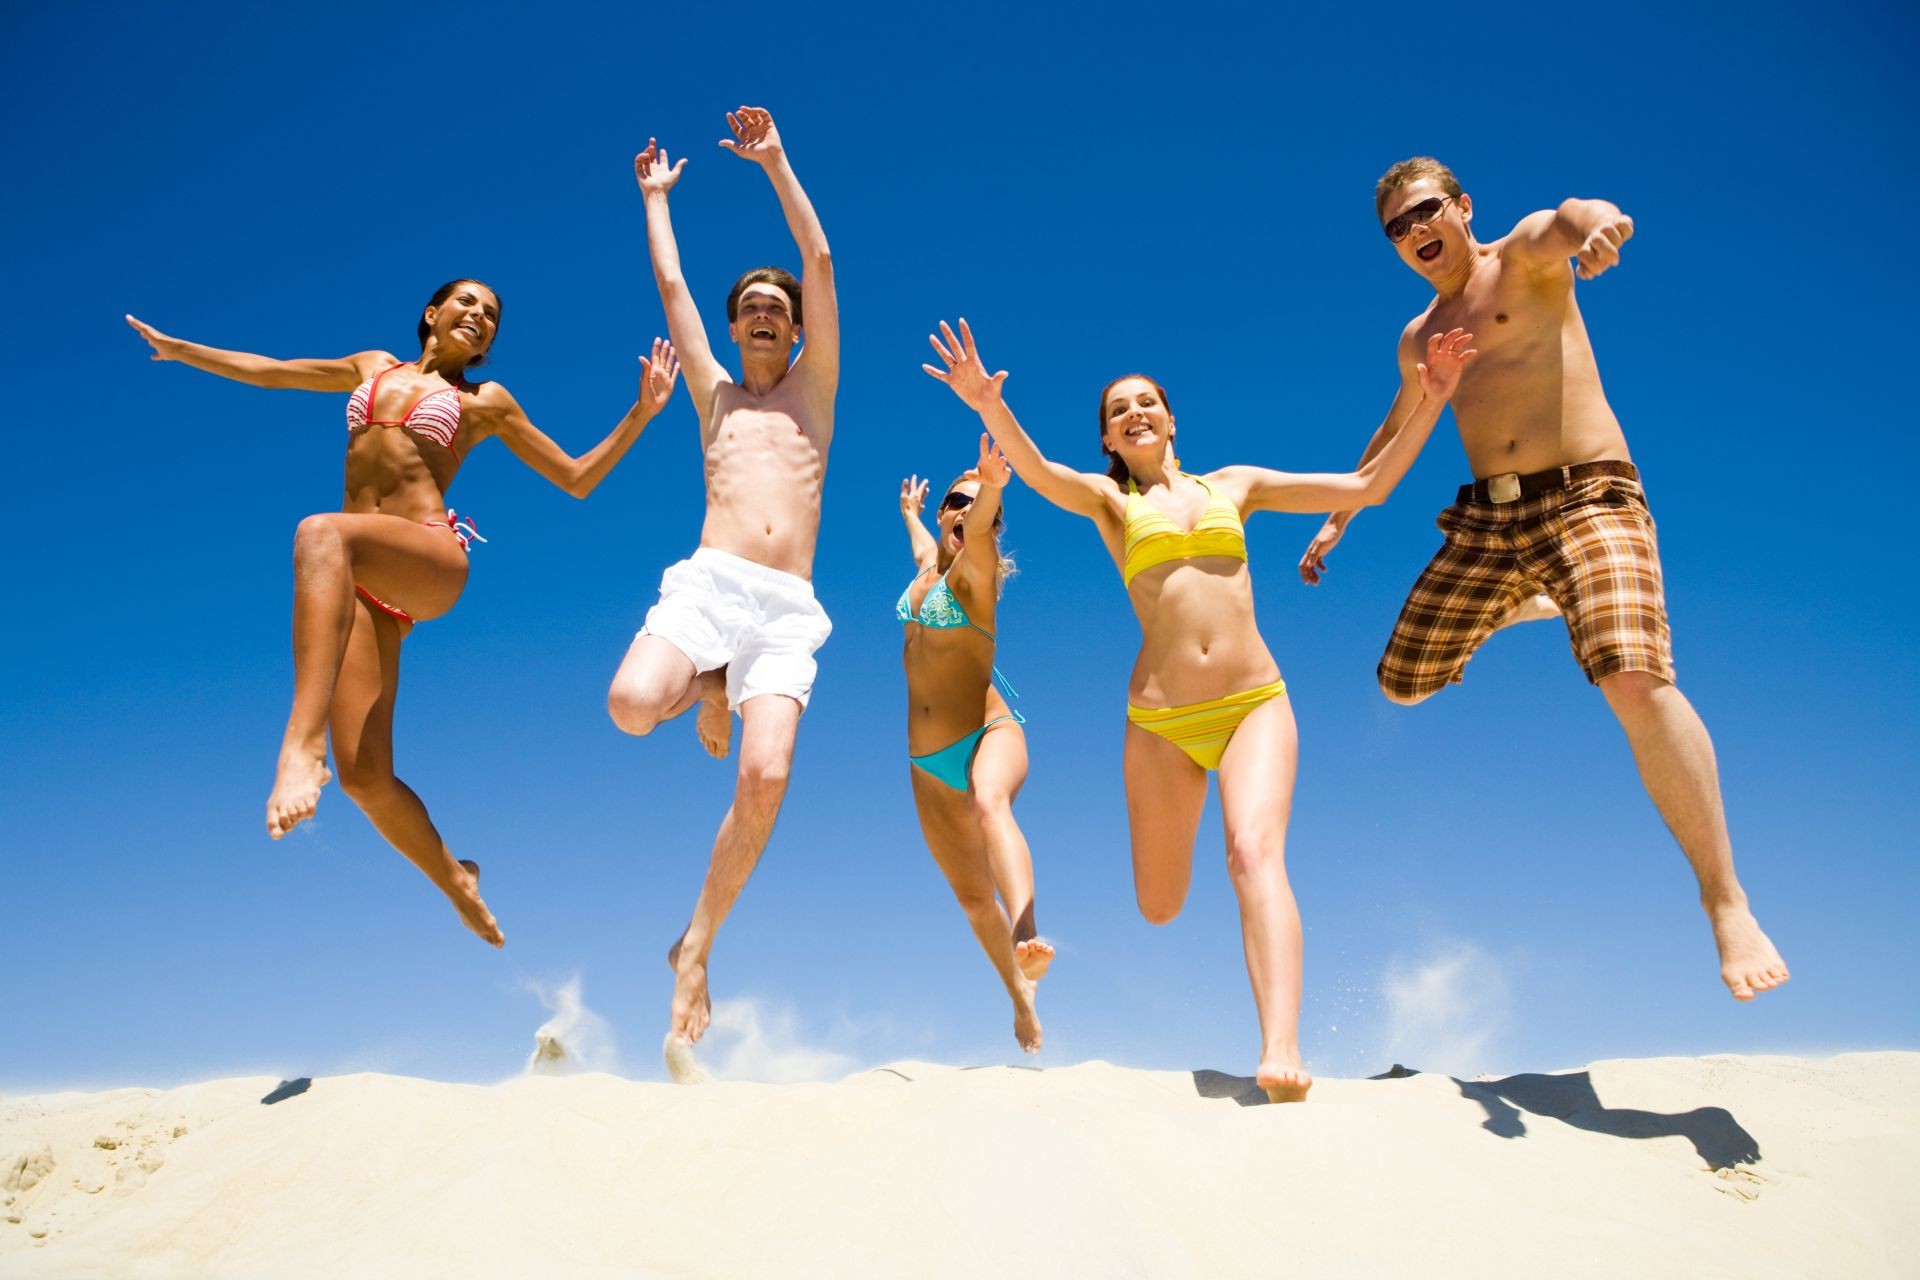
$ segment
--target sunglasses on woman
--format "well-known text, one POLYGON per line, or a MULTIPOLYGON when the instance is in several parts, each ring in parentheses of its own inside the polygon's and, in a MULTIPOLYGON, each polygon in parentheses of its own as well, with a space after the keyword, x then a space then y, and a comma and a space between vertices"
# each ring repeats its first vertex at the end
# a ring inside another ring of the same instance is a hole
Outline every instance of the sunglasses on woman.
POLYGON ((1383 230, 1389 240, 1396 244, 1404 240, 1415 226, 1427 226, 1439 216, 1445 205, 1456 197, 1450 195, 1425 199, 1417 203, 1384 224, 1383 230))
POLYGON ((964 492, 955 490, 949 492, 944 496, 939 508, 940 511, 955 510, 963 510, 972 504, 975 496, 964 492))

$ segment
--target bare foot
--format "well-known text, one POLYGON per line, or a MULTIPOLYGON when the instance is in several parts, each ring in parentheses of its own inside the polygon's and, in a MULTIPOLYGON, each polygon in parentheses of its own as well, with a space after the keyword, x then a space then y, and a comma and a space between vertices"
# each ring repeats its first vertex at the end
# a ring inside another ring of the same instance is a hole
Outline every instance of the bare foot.
POLYGON ((1519 602, 1500 620, 1495 630, 1528 622, 1544 620, 1562 616, 1561 611, 1551 598, 1541 591, 1519 602))
POLYGON ((701 1065, 693 1053, 691 1043, 683 1036, 669 1032, 663 1043, 663 1057, 670 1077, 675 1084, 690 1085, 712 1083, 712 1077, 701 1065))
POLYGON ((669 1038, 679 1036, 691 1044, 700 1040, 711 1020, 711 1006, 708 990, 706 965, 689 959, 682 963, 682 942, 676 942, 668 952, 668 960, 675 973, 675 988, 672 1002, 669 1038))
POLYGON ((1016 990, 1012 993, 1015 1010, 1014 1032, 1017 1040, 1027 1053, 1038 1053, 1042 1043, 1042 1029, 1034 1002, 1036 988, 1033 979, 1022 977, 1016 990))
POLYGON ((1256 1073, 1256 1083, 1266 1091, 1270 1102, 1277 1103, 1304 1101, 1312 1083, 1311 1074, 1297 1060, 1275 1055, 1264 1059, 1256 1073))
POLYGON ((1015 957, 1020 969, 1029 980, 1036 982, 1046 974, 1055 955, 1055 948, 1043 939, 1036 937, 1015 944, 1015 957))
POLYGON ((1721 976, 1736 1000, 1749 1001, 1758 993, 1784 984, 1790 977, 1786 963, 1744 904, 1708 910, 1721 962, 1721 976))
POLYGON ((459 864, 466 874, 445 891, 455 907, 463 924, 485 941, 497 948, 504 946, 504 934, 478 893, 479 868, 476 862, 462 859, 459 864))
POLYGON ((696 733, 703 747, 716 759, 725 759, 729 754, 733 723, 733 716, 727 705, 724 681, 719 681, 700 701, 695 723, 696 733))
POLYGON ((326 767, 324 753, 315 754, 283 752, 279 761, 274 786, 267 803, 266 822, 269 836, 277 841, 298 823, 313 816, 322 789, 332 778, 326 767))

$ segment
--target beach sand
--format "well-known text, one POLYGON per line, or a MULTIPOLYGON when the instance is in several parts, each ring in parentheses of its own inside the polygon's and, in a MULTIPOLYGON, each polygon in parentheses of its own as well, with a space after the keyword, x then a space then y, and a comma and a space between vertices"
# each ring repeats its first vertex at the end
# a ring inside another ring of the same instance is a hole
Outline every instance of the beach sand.
POLYGON ((1913 1169, 1920 1164, 1920 1054, 1888 1052, 1825 1058, 1725 1057, 1602 1061, 1583 1071, 1464 1082, 1436 1074, 1318 1082, 1305 1105, 1269 1105, 1250 1080, 1211 1072, 1141 1071, 1096 1062, 1049 1070, 898 1063, 830 1084, 673 1086, 588 1074, 466 1086, 367 1073, 291 1083, 248 1077, 180 1088, 0 1097, 0 1274, 9 1276, 216 1277, 648 1276, 1103 1277, 1460 1276, 1911 1277, 1920 1266, 1920 1216, 1913 1213, 1913 1169))

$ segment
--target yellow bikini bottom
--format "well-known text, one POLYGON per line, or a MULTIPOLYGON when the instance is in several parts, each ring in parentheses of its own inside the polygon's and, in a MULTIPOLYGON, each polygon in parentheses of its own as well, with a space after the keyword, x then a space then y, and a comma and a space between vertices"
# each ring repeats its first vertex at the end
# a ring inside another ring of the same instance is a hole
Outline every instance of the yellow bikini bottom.
POLYGON ((1204 702, 1168 708, 1145 708, 1129 704, 1127 714, 1130 722, 1171 742, 1204 769, 1211 771, 1217 769, 1227 746, 1241 722, 1257 707, 1287 692, 1284 679, 1270 684, 1204 702))

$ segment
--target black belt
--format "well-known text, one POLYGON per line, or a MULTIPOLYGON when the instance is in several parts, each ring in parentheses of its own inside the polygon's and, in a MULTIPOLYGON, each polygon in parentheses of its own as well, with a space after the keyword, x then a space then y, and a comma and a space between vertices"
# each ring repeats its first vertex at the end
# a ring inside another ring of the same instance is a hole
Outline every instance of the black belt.
POLYGON ((1632 464, 1619 461, 1599 461, 1567 466, 1525 475, 1506 473, 1478 480, 1459 489, 1457 501, 1461 503, 1502 504, 1518 501, 1543 493, 1562 489, 1583 480, 1604 476, 1638 480, 1638 471, 1632 464))

